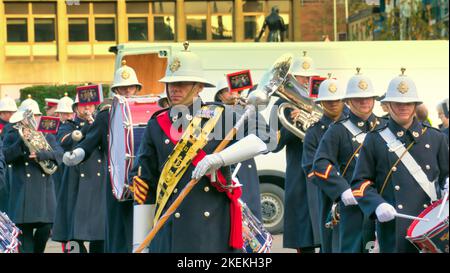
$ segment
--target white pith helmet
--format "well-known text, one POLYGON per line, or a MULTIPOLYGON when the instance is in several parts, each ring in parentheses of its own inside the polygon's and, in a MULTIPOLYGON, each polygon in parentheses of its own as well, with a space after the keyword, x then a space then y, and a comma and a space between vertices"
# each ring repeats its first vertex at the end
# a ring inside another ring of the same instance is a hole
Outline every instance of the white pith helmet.
POLYGON ((292 64, 291 74, 295 76, 302 76, 307 77, 318 76, 319 74, 316 70, 315 68, 313 59, 307 56, 306 57, 307 52, 303 50, 303 56, 299 58, 295 58, 293 65, 292 64))
POLYGON ((8 96, 5 96, 4 98, 0 100, 0 112, 16 112, 18 109, 16 104, 14 100, 8 96))
POLYGON ((380 102, 388 102, 409 103, 422 103, 422 100, 419 99, 415 83, 408 77, 404 74, 406 70, 405 68, 401 68, 401 72, 402 74, 398 76, 391 80, 388 87, 385 98, 380 102))
POLYGON ((357 98, 375 98, 379 96, 375 93, 374 88, 372 82, 369 77, 366 76, 360 73, 361 68, 356 68, 357 72, 353 77, 351 77, 347 84, 347 86, 346 93, 344 98, 346 99, 357 98))
POLYGON ((59 100, 57 107, 57 108, 55 111, 55 113, 73 113, 72 104, 73 106, 74 102, 70 97, 69 98, 67 93, 65 93, 65 96, 59 100))
POLYGON ((131 86, 135 85, 138 86, 139 91, 142 87, 142 84, 138 81, 135 70, 132 68, 126 65, 126 61, 122 59, 122 65, 115 73, 114 81, 112 87, 111 85, 111 89, 114 93, 114 89, 118 87, 127 86, 131 86))
POLYGON ((215 87, 215 85, 208 80, 204 78, 204 73, 202 63, 200 58, 194 53, 188 50, 189 44, 188 42, 183 42, 184 50, 177 53, 172 57, 167 67, 165 76, 158 81, 163 83, 188 82, 192 82, 203 83, 207 87, 215 87))
POLYGON ((332 101, 339 100, 343 99, 344 95, 344 90, 340 85, 339 81, 331 78, 331 74, 328 74, 329 77, 320 84, 319 89, 318 96, 316 100, 315 98, 315 102, 328 101, 332 101))

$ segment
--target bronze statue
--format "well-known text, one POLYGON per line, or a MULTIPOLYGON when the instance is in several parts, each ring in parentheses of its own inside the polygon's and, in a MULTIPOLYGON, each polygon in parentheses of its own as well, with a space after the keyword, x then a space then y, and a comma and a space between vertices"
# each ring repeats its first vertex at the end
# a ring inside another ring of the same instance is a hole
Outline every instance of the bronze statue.
POLYGON ((279 15, 279 8, 275 6, 272 9, 272 10, 271 14, 266 17, 263 25, 258 37, 254 39, 257 42, 259 42, 267 26, 269 27, 269 34, 267 38, 267 42, 284 42, 284 32, 286 31, 284 22, 283 18, 279 15))

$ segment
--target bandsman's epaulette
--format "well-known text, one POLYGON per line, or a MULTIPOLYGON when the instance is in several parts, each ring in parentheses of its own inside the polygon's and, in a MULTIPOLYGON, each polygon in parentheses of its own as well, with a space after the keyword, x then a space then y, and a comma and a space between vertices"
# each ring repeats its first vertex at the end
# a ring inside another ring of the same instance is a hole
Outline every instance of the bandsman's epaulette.
POLYGON ((217 102, 207 102, 202 106, 207 106, 214 105, 219 106, 225 108, 225 105, 223 103, 217 102))
POLYGON ((388 127, 388 125, 386 122, 385 124, 379 125, 372 131, 375 132, 379 132, 383 130, 387 127, 388 127))
POLYGON ((111 109, 111 104, 105 104, 99 107, 99 112, 108 111, 111 109))
POLYGON ((348 115, 344 115, 344 116, 340 118, 340 119, 335 122, 337 124, 338 123, 342 123, 349 119, 351 117, 348 115))
POLYGON ((171 108, 163 108, 165 109, 161 109, 153 113, 153 114, 150 119, 154 119, 160 114, 164 112, 169 110, 171 108))
POLYGON ((432 129, 438 131, 438 132, 442 132, 441 130, 432 126, 426 122, 423 122, 421 123, 423 127, 427 127, 428 129, 432 129))

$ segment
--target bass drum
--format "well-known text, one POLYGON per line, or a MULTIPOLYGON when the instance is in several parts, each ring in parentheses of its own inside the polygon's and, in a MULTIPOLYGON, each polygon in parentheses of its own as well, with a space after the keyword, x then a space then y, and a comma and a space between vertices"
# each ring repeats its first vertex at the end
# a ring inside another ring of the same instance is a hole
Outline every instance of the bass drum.
POLYGON ((117 200, 121 201, 132 200, 132 195, 129 187, 133 181, 127 182, 128 176, 132 168, 148 121, 155 112, 161 109, 158 105, 158 97, 136 97, 126 98, 115 94, 112 104, 109 117, 108 152, 108 168, 114 196, 117 200))

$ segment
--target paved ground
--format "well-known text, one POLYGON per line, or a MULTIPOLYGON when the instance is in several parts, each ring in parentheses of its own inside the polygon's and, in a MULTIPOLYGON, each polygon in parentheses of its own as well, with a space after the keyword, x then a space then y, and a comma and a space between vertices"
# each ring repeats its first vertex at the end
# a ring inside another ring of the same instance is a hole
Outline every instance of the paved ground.
MULTIPOLYGON (((282 234, 278 235, 275 235, 274 238, 272 250, 272 253, 295 253, 295 250, 282 248, 282 234)), ((62 251, 61 244, 56 242, 50 241, 49 241, 45 252, 48 253, 62 253, 62 251)))

